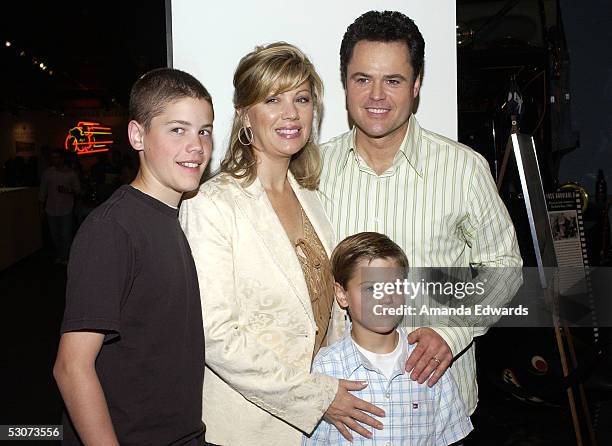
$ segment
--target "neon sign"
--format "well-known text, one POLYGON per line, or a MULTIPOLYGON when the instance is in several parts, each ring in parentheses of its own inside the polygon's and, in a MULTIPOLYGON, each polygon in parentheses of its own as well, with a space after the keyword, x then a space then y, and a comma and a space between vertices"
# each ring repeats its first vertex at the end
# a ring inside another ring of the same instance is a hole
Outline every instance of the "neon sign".
POLYGON ((70 129, 65 141, 65 150, 76 152, 78 156, 80 155, 109 151, 109 145, 113 143, 112 136, 112 132, 110 127, 101 126, 100 123, 83 121, 78 123, 77 126, 70 129))

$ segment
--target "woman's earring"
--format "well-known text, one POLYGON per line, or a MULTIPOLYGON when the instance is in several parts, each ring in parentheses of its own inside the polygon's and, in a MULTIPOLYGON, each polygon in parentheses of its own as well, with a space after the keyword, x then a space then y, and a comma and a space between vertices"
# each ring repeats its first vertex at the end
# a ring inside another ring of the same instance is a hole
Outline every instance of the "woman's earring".
POLYGON ((253 133, 251 128, 249 127, 243 126, 240 130, 238 134, 238 141, 244 146, 250 146, 253 142, 253 133), (242 140, 245 138, 246 142, 242 140))

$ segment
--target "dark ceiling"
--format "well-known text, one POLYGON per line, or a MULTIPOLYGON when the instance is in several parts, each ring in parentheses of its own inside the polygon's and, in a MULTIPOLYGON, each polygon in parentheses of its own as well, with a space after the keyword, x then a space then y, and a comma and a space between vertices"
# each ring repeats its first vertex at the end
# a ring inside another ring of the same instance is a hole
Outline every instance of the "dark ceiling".
POLYGON ((114 105, 127 106, 130 86, 138 76, 152 68, 166 65, 165 0, 84 2, 71 1, 25 1, 13 0, 0 5, 0 109, 43 109, 58 112, 74 108, 109 108, 114 105), (41 62, 47 67, 44 71, 40 67, 41 62))

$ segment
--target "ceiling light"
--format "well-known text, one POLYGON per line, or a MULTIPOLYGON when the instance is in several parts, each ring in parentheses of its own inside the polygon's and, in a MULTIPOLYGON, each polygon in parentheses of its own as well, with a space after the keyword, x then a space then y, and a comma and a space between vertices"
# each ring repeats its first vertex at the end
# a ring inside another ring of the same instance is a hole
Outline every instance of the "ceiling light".
POLYGON ((11 46, 11 42, 9 41, 5 41, 5 45, 6 47, 10 47, 11 46))

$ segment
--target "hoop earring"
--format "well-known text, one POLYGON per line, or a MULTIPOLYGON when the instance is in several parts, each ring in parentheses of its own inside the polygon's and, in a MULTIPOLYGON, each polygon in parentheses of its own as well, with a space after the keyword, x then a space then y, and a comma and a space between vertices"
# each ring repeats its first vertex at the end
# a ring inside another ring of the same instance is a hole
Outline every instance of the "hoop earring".
POLYGON ((243 126, 240 130, 238 134, 238 141, 244 146, 250 146, 253 142, 253 133, 251 128, 243 126), (243 134, 247 141, 243 141, 243 134))

